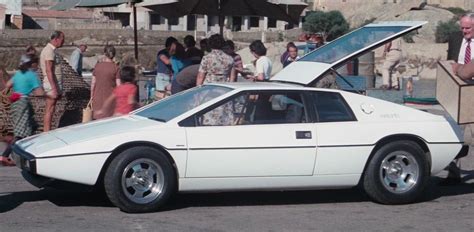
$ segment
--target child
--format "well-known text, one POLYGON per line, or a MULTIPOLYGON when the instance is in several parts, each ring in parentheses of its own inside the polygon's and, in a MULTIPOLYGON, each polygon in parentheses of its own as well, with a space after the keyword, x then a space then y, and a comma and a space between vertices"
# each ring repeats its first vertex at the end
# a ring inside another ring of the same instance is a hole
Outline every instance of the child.
POLYGON ((112 95, 105 100, 103 108, 96 114, 102 115, 113 103, 115 100, 115 105, 114 116, 118 116, 125 115, 134 110, 136 103, 135 99, 137 91, 137 86, 133 83, 135 79, 135 68, 130 66, 126 66, 121 69, 120 74, 120 78, 121 84, 114 89, 112 95))
MULTIPOLYGON (((30 69, 38 63, 38 58, 34 55, 23 55, 21 58, 19 69, 11 79, 7 82, 5 91, 7 91, 11 88, 13 88, 13 93, 10 98, 12 102, 11 109, 11 119, 14 126, 14 139, 17 140, 33 135, 36 123, 33 117, 34 112, 28 97, 32 93, 37 96, 43 96, 44 92, 36 72, 35 72, 30 69)), ((8 166, 14 165, 13 161, 8 157, 11 149, 7 148, 0 158, 3 165, 8 166)))

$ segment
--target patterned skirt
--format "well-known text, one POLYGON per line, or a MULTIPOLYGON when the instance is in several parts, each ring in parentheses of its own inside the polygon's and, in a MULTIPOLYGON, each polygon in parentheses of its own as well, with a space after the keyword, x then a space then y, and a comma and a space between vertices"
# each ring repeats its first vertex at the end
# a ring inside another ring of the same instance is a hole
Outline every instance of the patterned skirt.
POLYGON ((12 102, 10 113, 11 111, 11 120, 14 126, 13 131, 15 137, 24 138, 32 135, 36 129, 36 123, 34 119, 34 112, 31 103, 27 97, 23 97, 13 103, 12 102))

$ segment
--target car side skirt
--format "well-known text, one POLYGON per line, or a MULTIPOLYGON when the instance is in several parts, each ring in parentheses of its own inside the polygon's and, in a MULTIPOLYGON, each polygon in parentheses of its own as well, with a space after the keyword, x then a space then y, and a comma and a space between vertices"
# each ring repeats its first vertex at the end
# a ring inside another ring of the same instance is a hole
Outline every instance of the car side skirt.
POLYGON ((193 192, 206 191, 213 192, 243 190, 247 191, 270 190, 293 190, 339 188, 349 188, 357 185, 361 176, 360 174, 352 174, 348 175, 332 175, 310 176, 293 176, 271 177, 249 177, 217 178, 183 178, 179 179, 179 192, 193 192))

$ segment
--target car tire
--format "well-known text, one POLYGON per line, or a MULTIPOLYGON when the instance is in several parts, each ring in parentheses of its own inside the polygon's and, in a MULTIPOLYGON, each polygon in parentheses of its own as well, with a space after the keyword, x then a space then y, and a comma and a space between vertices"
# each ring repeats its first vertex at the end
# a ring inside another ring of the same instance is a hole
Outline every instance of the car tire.
POLYGON ((417 143, 410 141, 396 141, 387 144, 378 149, 368 164, 363 176, 363 188, 370 198, 376 202, 384 204, 405 204, 414 202, 420 197, 429 181, 430 173, 430 166, 428 156, 417 143))
POLYGON ((172 164, 166 155, 160 151, 150 147, 141 146, 131 148, 124 151, 114 158, 107 169, 104 178, 104 185, 105 191, 110 201, 124 212, 133 213, 153 212, 159 209, 176 189, 176 176, 172 164))

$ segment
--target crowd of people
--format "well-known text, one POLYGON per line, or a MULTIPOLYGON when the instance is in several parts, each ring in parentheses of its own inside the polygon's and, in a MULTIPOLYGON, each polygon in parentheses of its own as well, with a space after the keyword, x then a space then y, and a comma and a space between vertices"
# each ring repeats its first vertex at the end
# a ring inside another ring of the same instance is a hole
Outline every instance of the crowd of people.
MULTIPOLYGON (((175 94, 184 90, 207 83, 218 82, 234 82, 238 81, 238 75, 249 81, 267 81, 270 79, 272 70, 272 62, 266 55, 267 49, 261 41, 257 40, 251 43, 249 47, 252 54, 255 58, 253 62, 256 71, 254 73, 244 70, 244 68, 241 56, 235 52, 235 43, 231 40, 225 40, 220 34, 214 34, 208 38, 202 39, 199 43, 199 48, 196 47, 196 42, 194 37, 189 35, 184 38, 184 46, 175 37, 167 37, 164 49, 159 51, 157 55, 155 84, 157 100, 163 98, 170 94, 175 94)), ((283 63, 285 66, 298 58, 295 44, 290 48, 292 56, 288 56, 283 63)))
MULTIPOLYGON (((270 59, 266 55, 266 49, 262 41, 255 41, 250 45, 250 49, 255 58, 256 73, 251 73, 244 71, 241 56, 235 52, 235 44, 230 40, 225 40, 219 33, 201 40, 198 48, 194 37, 189 35, 183 38, 183 44, 173 37, 166 38, 165 47, 157 53, 155 86, 156 90, 156 100, 205 83, 216 82, 236 82, 238 74, 249 81, 267 81, 270 77, 272 66, 270 59)), ((33 135, 38 128, 34 118, 34 113, 29 96, 43 97, 45 102, 45 108, 43 120, 43 132, 50 131, 57 102, 63 95, 63 71, 60 64, 61 58, 56 50, 64 45, 66 35, 60 31, 54 31, 47 44, 38 55, 35 47, 29 46, 21 57, 18 68, 11 79, 3 68, 0 72, 2 82, 2 94, 9 97, 11 104, 10 116, 13 124, 13 135, 2 135, 2 141, 12 144, 17 140, 33 135), (43 77, 42 81, 38 75, 38 67, 43 77)), ((93 70, 91 83, 90 100, 93 110, 93 119, 98 119, 127 114, 138 107, 136 77, 137 70, 133 67, 127 66, 120 68, 115 61, 116 49, 111 45, 105 45, 103 52, 103 58, 99 59, 93 70)), ((82 64, 83 54, 87 49, 87 44, 81 44, 75 48, 70 57, 69 64, 78 76, 82 76, 82 64)), ((9 157, 12 147, 8 147, 0 157, 1 165, 15 165, 9 157)))
MULTIPOLYGON (((8 100, 11 104, 9 113, 14 133, 2 135, 2 141, 10 144, 0 157, 0 163, 5 166, 15 165, 9 156, 12 151, 11 144, 20 139, 33 135, 38 128, 34 116, 34 112, 29 96, 36 96, 45 98, 45 105, 43 121, 43 131, 46 132, 50 130, 57 102, 63 96, 63 71, 60 64, 61 58, 56 49, 62 47, 66 36, 60 31, 53 31, 49 41, 38 56, 36 50, 33 46, 28 46, 25 52, 20 59, 18 68, 11 79, 3 67, 0 71, 2 96, 8 96, 8 100), (38 68, 40 68, 43 80, 38 77, 38 68)), ((137 90, 135 83, 135 68, 126 66, 119 70, 119 66, 114 62, 115 48, 108 44, 104 49, 104 58, 95 65, 91 87, 91 100, 96 110, 94 115, 94 119, 126 114, 132 111, 136 106, 135 98, 137 90)), ((71 55, 70 64, 80 77, 82 69, 82 54, 87 50, 87 45, 81 44, 71 55)))

